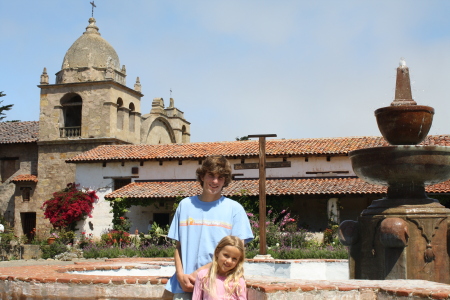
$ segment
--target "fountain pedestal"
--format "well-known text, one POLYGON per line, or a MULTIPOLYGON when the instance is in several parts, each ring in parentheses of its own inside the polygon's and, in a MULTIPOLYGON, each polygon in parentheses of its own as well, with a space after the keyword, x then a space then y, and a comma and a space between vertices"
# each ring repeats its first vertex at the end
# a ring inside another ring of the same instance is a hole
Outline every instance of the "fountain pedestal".
POLYGON ((382 214, 378 214, 380 208, 367 208, 358 219, 360 239, 350 247, 349 271, 351 279, 368 279, 373 280, 396 279, 421 279, 450 284, 449 271, 448 238, 447 240, 449 210, 434 201, 428 204, 414 205, 403 205, 391 208, 385 209, 382 214), (371 215, 374 211, 376 214, 371 215))

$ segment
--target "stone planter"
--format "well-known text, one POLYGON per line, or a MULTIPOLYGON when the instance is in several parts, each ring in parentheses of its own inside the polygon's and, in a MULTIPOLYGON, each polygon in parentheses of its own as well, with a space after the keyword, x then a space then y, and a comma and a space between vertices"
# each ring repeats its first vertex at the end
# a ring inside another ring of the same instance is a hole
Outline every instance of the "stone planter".
POLYGON ((23 250, 22 259, 26 260, 33 259, 38 259, 42 257, 42 253, 39 245, 33 245, 25 244, 27 245, 23 245, 23 250))

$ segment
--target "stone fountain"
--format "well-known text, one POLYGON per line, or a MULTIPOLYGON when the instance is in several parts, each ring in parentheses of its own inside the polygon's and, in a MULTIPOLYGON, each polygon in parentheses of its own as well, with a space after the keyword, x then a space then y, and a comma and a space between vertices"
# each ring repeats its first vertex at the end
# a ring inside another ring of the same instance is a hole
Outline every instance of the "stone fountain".
POLYGON ((388 279, 420 279, 450 284, 449 263, 449 222, 450 211, 437 201, 428 197, 425 192, 425 186, 438 183, 450 179, 450 147, 440 146, 423 146, 418 144, 424 140, 431 126, 434 113, 434 108, 419 105, 412 99, 408 67, 402 58, 397 73, 395 99, 390 106, 377 109, 375 113, 378 126, 383 136, 392 146, 361 149, 349 153, 354 171, 358 177, 369 183, 388 186, 386 198, 373 201, 371 205, 363 211, 357 221, 344 221, 339 226, 339 238, 344 245, 349 246, 349 273, 351 279, 383 280, 388 279))

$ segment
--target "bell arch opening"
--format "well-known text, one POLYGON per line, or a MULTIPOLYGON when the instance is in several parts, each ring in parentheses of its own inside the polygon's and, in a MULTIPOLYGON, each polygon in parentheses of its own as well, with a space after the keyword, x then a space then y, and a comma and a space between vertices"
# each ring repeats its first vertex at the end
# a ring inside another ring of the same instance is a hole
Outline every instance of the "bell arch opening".
POLYGON ((80 95, 74 93, 70 93, 63 96, 60 101, 62 108, 63 127, 60 127, 60 137, 77 137, 81 136, 82 114, 82 99, 80 95))
POLYGON ((118 98, 117 101, 117 129, 122 130, 123 128, 124 119, 123 110, 121 109, 123 106, 123 100, 120 98, 118 98))
POLYGON ((132 103, 130 103, 129 106, 129 130, 130 132, 134 132, 135 130, 135 117, 134 119, 135 105, 132 103))

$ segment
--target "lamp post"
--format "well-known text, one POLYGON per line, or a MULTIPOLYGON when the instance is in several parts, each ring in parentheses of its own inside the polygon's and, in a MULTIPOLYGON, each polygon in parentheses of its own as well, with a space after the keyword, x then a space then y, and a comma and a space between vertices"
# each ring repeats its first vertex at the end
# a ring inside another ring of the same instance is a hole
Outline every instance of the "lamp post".
POLYGON ((260 134, 258 135, 248 135, 249 138, 259 138, 259 222, 260 244, 260 250, 259 255, 267 255, 266 238, 266 186, 265 188, 266 180, 266 171, 265 173, 266 165, 266 137, 277 137, 277 134, 260 134))

